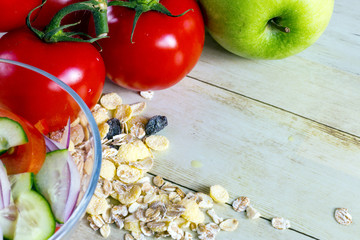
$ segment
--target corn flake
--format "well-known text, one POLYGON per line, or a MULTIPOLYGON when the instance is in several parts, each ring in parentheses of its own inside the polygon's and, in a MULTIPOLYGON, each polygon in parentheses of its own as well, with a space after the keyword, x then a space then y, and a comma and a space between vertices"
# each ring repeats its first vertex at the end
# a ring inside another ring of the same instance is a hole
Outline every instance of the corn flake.
POLYGON ((143 174, 142 170, 140 170, 134 167, 129 166, 124 164, 120 164, 117 168, 116 173, 117 171, 117 177, 123 182, 129 184, 129 183, 133 183, 140 179, 143 175, 143 174))
POLYGON ((215 202, 222 203, 226 203, 229 199, 229 195, 226 189, 223 187, 219 185, 215 185, 210 187, 210 195, 215 202))
POLYGON ((130 106, 130 105, 125 104, 121 104, 116 107, 113 116, 114 114, 114 117, 119 119, 121 123, 122 122, 126 122, 131 119, 132 115, 132 110, 130 106))
POLYGON ((87 213, 91 215, 97 215, 105 213, 110 206, 109 205, 105 198, 98 198, 98 197, 94 195, 91 199, 88 206, 86 210, 87 213))
POLYGON ((132 115, 135 116, 139 115, 144 111, 146 107, 146 103, 144 102, 137 102, 139 103, 131 104, 130 106, 132 110, 132 115))
POLYGON ((93 115, 96 123, 98 124, 96 125, 99 125, 105 122, 110 119, 108 114, 108 110, 100 106, 101 107, 94 108, 94 110, 92 112, 93 115))
POLYGON ((205 219, 205 215, 203 213, 200 209, 196 201, 188 199, 184 199, 179 203, 185 207, 185 211, 184 212, 181 216, 188 221, 196 223, 196 224, 203 223, 205 219))
POLYGON ((100 104, 105 108, 109 110, 114 110, 117 106, 122 104, 122 100, 120 96, 118 94, 114 93, 108 93, 104 95, 103 95, 100 100, 100 104))
POLYGON ((121 145, 118 151, 117 157, 120 162, 134 162, 140 159, 145 159, 143 158, 151 157, 151 152, 141 140, 134 140, 136 141, 132 142, 121 145))
POLYGON ((117 197, 117 201, 118 199, 120 203, 126 205, 131 204, 136 201, 139 197, 141 193, 141 187, 137 185, 133 185, 130 190, 126 192, 123 194, 118 194, 117 197))
POLYGON ((103 159, 102 161, 100 173, 100 177, 101 177, 108 180, 112 180, 114 178, 115 174, 116 168, 113 162, 110 161, 106 159, 103 159))
POLYGON ((99 125, 98 126, 99 131, 100 135, 100 138, 103 139, 105 138, 108 133, 110 129, 110 126, 105 122, 99 125))
POLYGON ((148 137, 146 137, 145 142, 148 147, 154 150, 159 151, 163 151, 167 149, 169 145, 169 140, 164 136, 156 135, 152 135, 148 137))

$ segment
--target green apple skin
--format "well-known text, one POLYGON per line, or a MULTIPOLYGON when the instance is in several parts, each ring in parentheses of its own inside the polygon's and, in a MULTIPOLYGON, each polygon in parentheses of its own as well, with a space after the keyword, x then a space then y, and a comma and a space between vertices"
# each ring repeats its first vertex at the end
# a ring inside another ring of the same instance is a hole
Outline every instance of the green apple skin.
POLYGON ((222 46, 229 51, 235 54, 246 58, 255 59, 281 59, 299 53, 311 45, 319 38, 326 28, 330 20, 333 10, 334 4, 334 0, 200 0, 200 5, 202 8, 207 29, 211 36, 222 46), (269 23, 272 18, 277 24, 290 29, 290 32, 283 32, 269 23))

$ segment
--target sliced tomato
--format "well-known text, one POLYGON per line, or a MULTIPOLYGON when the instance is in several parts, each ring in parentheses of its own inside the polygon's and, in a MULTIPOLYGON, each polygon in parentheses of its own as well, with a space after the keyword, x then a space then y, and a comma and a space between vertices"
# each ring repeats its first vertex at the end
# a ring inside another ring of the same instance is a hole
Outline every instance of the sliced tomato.
POLYGON ((42 134, 32 125, 28 121, 21 117, 7 110, 0 108, 0 117, 6 117, 11 119, 19 123, 23 128, 28 138, 28 142, 25 144, 17 146, 10 150, 0 156, 1 161, 3 162, 7 170, 8 175, 27 172, 32 172, 36 174, 42 166, 45 159, 46 153, 46 148, 44 138, 42 134))

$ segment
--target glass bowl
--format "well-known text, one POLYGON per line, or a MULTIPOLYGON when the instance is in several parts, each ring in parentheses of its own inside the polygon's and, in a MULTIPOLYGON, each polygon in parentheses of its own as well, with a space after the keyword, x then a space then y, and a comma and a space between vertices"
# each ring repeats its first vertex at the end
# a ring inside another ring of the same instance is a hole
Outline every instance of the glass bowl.
MULTIPOLYGON (((36 73, 41 81, 35 81, 33 77, 29 77, 28 82, 31 85, 48 84, 52 87, 56 87, 57 91, 62 91, 63 97, 65 93, 67 98, 72 100, 71 105, 77 109, 79 118, 84 129, 86 139, 88 139, 87 143, 85 163, 86 165, 86 169, 81 179, 81 189, 76 206, 70 217, 49 239, 53 240, 58 239, 68 239, 72 231, 77 225, 81 218, 85 215, 86 209, 95 190, 99 176, 101 166, 102 152, 100 136, 96 122, 90 110, 86 104, 77 93, 62 81, 50 74, 33 66, 15 61, 0 58, 0 81, 3 81, 5 75, 3 74, 13 71, 22 71, 23 76, 34 76, 36 73)), ((33 93, 28 92, 25 85, 18 91, 22 94, 27 94, 31 97, 33 93)), ((0 94, 6 95, 7 89, 0 88, 0 94)), ((5 104, 0 97, 0 105, 6 106, 6 100, 5 104)), ((11 96, 13 99, 20 96, 11 96)), ((26 107, 26 103, 24 103, 24 110, 26 107)), ((9 102, 7 103, 11 105, 13 103, 9 102)), ((17 113, 16 114, 21 115, 21 113, 17 113)))

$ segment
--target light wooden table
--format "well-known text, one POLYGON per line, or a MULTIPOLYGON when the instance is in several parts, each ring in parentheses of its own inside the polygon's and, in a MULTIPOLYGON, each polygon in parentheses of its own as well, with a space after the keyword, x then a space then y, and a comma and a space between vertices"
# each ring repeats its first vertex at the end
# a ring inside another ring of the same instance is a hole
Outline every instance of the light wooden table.
MULTIPOLYGON (((231 196, 228 205, 217 205, 215 209, 220 216, 237 218, 240 222, 238 230, 231 233, 221 232, 216 239, 305 239, 360 239, 360 45, 360 1, 356 0, 336 1, 333 17, 326 31, 314 45, 298 55, 277 61, 253 61, 238 57, 224 50, 207 35, 205 46, 201 59, 191 73, 177 85, 169 89, 156 92, 154 98, 148 102, 147 115, 159 114, 168 116, 169 125, 161 134, 167 136, 172 145, 166 152, 156 155, 156 163, 151 173, 161 176, 184 187, 189 191, 202 191, 207 193, 211 185, 220 184, 227 188, 231 196), (251 221, 242 214, 234 212, 229 204, 238 196, 249 196, 253 205, 264 216, 260 219, 251 221), (349 208, 354 223, 347 227, 339 224, 334 220, 334 210, 340 207, 349 208), (291 220, 291 229, 280 231, 271 227, 270 218, 281 216, 291 220), (199 161, 204 165, 200 168, 192 168, 191 161, 199 161)), ((104 92, 119 92, 126 103, 144 101, 137 93, 124 90, 107 81, 104 92)), ((74 232, 71 239, 103 239, 98 232, 92 232, 85 219, 74 232)), ((113 227, 110 239, 123 239, 124 232, 113 227)))

